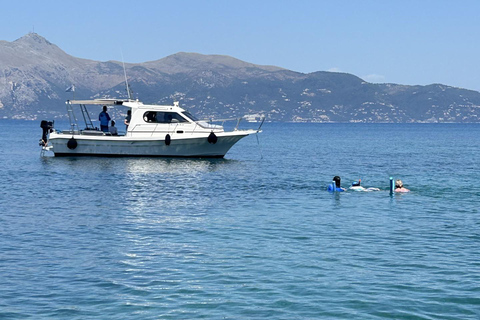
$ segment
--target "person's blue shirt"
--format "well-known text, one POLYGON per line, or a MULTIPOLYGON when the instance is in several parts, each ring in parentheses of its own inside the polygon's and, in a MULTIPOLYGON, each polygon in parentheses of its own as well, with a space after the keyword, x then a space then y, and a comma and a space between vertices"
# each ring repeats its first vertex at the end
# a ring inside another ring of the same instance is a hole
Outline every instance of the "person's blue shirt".
POLYGON ((332 192, 336 191, 337 192, 342 192, 346 190, 342 188, 335 187, 335 190, 333 184, 329 184, 327 188, 328 191, 332 192))
POLYGON ((104 111, 102 111, 99 115, 99 119, 101 127, 102 126, 106 126, 108 127, 109 122, 111 119, 108 113, 104 111))

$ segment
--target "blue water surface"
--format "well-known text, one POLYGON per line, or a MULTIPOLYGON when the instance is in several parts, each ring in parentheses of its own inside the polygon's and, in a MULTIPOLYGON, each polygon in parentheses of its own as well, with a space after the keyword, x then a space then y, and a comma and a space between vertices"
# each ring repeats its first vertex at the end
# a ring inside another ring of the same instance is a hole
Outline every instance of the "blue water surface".
POLYGON ((243 139, 222 159, 94 158, 67 158, 41 157, 37 141, 41 136, 39 122, 1 120, 0 154, 2 191, 0 197, 0 319, 480 319, 480 169, 480 124, 293 124, 265 123, 261 134, 243 139), (359 179, 365 187, 378 187, 382 191, 330 193, 325 188, 335 175, 341 176, 344 187, 359 179), (389 176, 402 179, 411 193, 388 195, 389 176))

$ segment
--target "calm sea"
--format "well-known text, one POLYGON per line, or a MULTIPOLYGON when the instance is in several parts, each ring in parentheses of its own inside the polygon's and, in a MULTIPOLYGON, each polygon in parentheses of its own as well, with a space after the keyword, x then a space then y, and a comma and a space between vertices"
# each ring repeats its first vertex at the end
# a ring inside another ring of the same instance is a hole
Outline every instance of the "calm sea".
POLYGON ((265 123, 261 134, 243 139, 221 160, 139 158, 41 158, 38 143, 41 133, 39 122, 0 120, 0 165, 0 319, 480 319, 480 125, 438 124, 291 124, 265 123), (324 191, 335 175, 341 176, 344 187, 361 178, 364 186, 382 188, 379 192, 349 192, 333 194, 324 191), (411 193, 391 196, 387 190, 389 176, 402 179, 411 193))

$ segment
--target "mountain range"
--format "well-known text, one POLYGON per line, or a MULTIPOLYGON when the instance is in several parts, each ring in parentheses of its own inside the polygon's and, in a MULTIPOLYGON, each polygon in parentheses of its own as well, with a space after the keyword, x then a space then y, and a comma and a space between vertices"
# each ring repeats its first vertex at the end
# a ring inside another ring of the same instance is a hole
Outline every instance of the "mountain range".
MULTIPOLYGON (((256 65, 227 56, 180 52, 158 60, 141 63, 125 63, 125 70, 134 98, 147 103, 171 104, 175 101, 201 118, 225 118, 261 114, 271 121, 306 122, 480 122, 480 92, 439 84, 420 86, 369 83, 354 75, 343 73, 321 71, 305 74, 274 66, 256 65)), ((72 94, 64 90, 73 84, 75 88, 75 98, 83 99, 98 98, 127 98, 123 63, 118 61, 101 62, 73 57, 36 33, 30 33, 12 42, 0 41, 0 66, 3 78, 0 82, 0 118, 23 119, 54 119, 66 117, 65 100, 72 99, 72 94)))

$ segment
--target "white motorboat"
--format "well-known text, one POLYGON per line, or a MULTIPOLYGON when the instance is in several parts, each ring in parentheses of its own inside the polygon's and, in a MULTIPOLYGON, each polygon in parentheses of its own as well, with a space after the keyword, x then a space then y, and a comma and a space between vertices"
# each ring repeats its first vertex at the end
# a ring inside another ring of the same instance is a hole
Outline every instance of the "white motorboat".
POLYGON ((240 119, 238 119, 237 126, 231 131, 224 131, 223 125, 216 125, 209 122, 196 119, 192 114, 182 108, 175 102, 173 106, 144 104, 137 100, 97 99, 93 100, 67 100, 67 109, 71 124, 70 129, 61 131, 56 129, 53 122, 43 120, 41 124, 43 135, 40 141, 43 153, 48 150, 53 152, 55 156, 149 156, 172 157, 199 157, 220 158, 224 157, 231 147, 243 137, 260 132, 261 124, 257 129, 242 130, 238 129, 240 119), (107 106, 111 108, 122 106, 131 110, 131 118, 129 126, 124 134, 116 135, 101 131, 94 126, 87 108, 88 105, 107 106), (81 129, 78 124, 74 109, 78 105, 86 126, 81 129))

